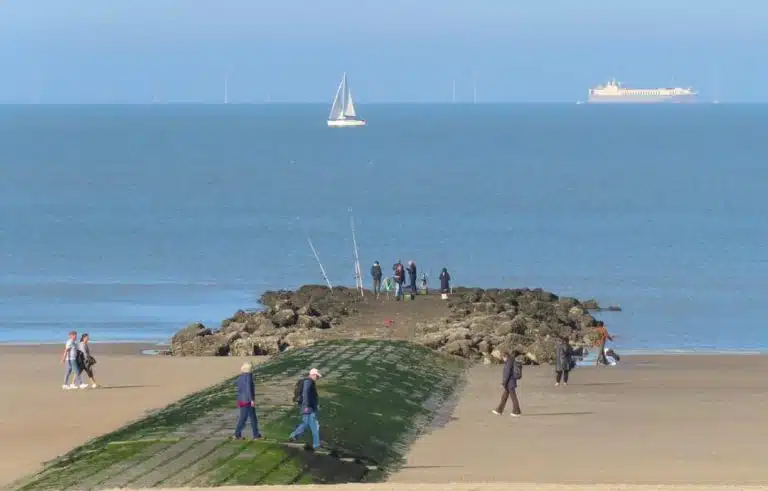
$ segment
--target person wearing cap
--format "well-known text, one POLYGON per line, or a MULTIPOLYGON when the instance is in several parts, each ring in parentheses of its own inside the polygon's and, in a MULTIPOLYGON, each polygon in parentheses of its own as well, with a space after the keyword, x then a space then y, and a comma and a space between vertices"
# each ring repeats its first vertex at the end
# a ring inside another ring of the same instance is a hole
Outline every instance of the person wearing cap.
POLYGON ((312 368, 309 372, 308 377, 304 379, 301 398, 299 402, 302 421, 290 435, 289 442, 295 442, 304 432, 308 427, 312 435, 312 449, 320 448, 319 424, 317 416, 318 406, 318 397, 315 382, 323 376, 316 368, 312 368))
POLYGON ((252 431, 253 439, 257 440, 262 438, 258 426, 258 422, 255 410, 255 391, 252 371, 253 367, 251 363, 244 363, 241 367, 241 374, 237 377, 235 385, 237 392, 237 402, 240 412, 236 427, 234 434, 234 439, 242 439, 242 433, 248 420, 250 420, 252 431))

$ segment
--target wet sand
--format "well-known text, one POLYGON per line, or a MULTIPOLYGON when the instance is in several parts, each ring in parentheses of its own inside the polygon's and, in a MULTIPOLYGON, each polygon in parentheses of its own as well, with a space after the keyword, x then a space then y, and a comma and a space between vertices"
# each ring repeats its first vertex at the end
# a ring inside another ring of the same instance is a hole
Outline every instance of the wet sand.
POLYGON ((157 348, 152 345, 124 344, 92 344, 91 349, 98 362, 94 374, 102 388, 66 391, 61 389, 63 378, 63 368, 60 362, 63 345, 0 346, 0 455, 0 488, 37 470, 44 461, 50 460, 93 438, 118 428, 145 415, 149 411, 161 408, 192 392, 205 388, 238 373, 243 360, 236 358, 178 358, 138 355, 143 348, 157 348))

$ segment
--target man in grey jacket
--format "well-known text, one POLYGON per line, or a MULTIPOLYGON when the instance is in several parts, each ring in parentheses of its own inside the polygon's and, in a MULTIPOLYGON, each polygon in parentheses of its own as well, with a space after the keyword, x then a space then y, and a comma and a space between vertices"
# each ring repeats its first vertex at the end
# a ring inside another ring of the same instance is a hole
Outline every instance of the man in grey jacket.
POLYGON ((519 402, 516 392, 517 382, 515 375, 515 356, 505 351, 502 356, 504 363, 502 375, 502 386, 503 390, 500 403, 498 407, 491 412, 496 415, 502 415, 508 398, 512 401, 513 409, 510 415, 514 417, 519 417, 521 413, 519 402))

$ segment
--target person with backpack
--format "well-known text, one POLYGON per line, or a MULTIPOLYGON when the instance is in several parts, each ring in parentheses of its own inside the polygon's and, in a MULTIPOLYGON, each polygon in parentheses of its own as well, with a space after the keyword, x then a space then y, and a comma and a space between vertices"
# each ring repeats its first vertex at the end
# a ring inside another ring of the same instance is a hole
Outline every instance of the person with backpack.
POLYGON ((319 424, 317 413, 319 408, 318 403, 318 396, 316 386, 316 381, 322 377, 321 373, 314 367, 309 372, 307 377, 303 378, 297 382, 294 391, 294 402, 299 406, 300 410, 301 421, 288 438, 289 442, 296 442, 308 427, 312 435, 312 448, 317 449, 321 446, 320 439, 319 424))
POLYGON ((240 411, 234 434, 235 439, 242 439, 242 433, 248 420, 250 421, 253 439, 258 440, 262 438, 261 434, 258 427, 258 421, 255 409, 255 391, 253 375, 252 371, 253 367, 251 363, 244 363, 241 367, 241 373, 237 378, 235 383, 237 394, 237 405, 240 411))
POLYGON ((502 375, 502 394, 500 403, 498 407, 491 412, 500 416, 503 412, 508 398, 512 401, 513 409, 510 415, 514 417, 520 417, 521 411, 518 398, 516 393, 517 381, 522 378, 522 365, 516 361, 515 356, 518 353, 514 352, 511 356, 509 352, 503 352, 502 357, 504 364, 502 375))
POLYGON ((399 301, 402 297, 403 293, 403 285, 405 281, 405 270, 400 260, 393 267, 393 276, 395 284, 395 299, 399 301))
POLYGON ((382 283, 382 277, 383 275, 381 267, 378 261, 375 261, 371 269, 371 276, 373 280, 373 291, 377 300, 380 296, 381 289, 382 283))
POLYGON ((570 370, 574 367, 573 358, 572 347, 570 346, 568 338, 564 336, 563 338, 558 337, 556 341, 555 356, 555 368, 556 378, 555 387, 559 387, 562 379, 563 386, 567 386, 570 370))

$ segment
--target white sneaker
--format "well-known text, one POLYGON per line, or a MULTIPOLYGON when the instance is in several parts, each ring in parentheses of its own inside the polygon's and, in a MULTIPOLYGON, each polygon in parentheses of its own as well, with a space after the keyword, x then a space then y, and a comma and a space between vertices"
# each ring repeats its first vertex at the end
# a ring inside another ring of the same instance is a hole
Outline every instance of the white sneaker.
POLYGON ((63 386, 62 384, 62 389, 65 390, 69 390, 70 388, 70 386, 66 384, 64 384, 63 386))
POLYGON ((512 413, 510 413, 510 416, 516 418, 521 416, 520 414, 512 413))
POLYGON ((492 409, 492 414, 499 416, 502 414, 498 411, 494 409, 493 411, 492 409))
POLYGON ((82 389, 86 389, 90 386, 88 384, 84 383, 83 383, 79 385, 79 388, 82 389))
POLYGON ((559 387, 560 385, 561 384, 557 382, 553 385, 555 385, 555 387, 559 387))
POLYGON ((92 385, 91 383, 91 388, 97 388, 99 387, 98 384, 94 383, 92 385))
POLYGON ((69 387, 70 390, 75 389, 79 388, 78 387, 78 386, 74 384, 70 384, 69 387))

